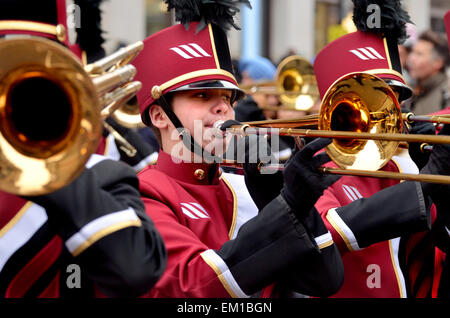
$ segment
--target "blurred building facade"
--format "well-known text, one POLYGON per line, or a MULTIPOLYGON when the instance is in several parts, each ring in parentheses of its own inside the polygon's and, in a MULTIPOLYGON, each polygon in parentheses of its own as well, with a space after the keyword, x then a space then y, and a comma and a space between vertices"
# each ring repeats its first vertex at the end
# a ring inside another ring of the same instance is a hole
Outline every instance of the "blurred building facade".
MULTIPOLYGON (((250 0, 253 10, 242 9, 236 20, 242 31, 229 31, 229 43, 232 56, 236 58, 246 55, 258 54, 270 58, 276 65, 284 57, 293 53, 298 54, 310 60, 329 42, 339 36, 351 31, 353 26, 351 20, 352 0, 250 0)), ((174 23, 173 16, 166 13, 166 6, 163 0, 108 0, 103 3, 103 28, 105 32, 105 48, 109 54, 122 45, 143 39, 147 36, 174 23)), ((445 12, 450 9, 450 0, 404 0, 403 3, 415 25, 417 33, 429 29, 442 33, 446 32, 442 19, 445 12)))

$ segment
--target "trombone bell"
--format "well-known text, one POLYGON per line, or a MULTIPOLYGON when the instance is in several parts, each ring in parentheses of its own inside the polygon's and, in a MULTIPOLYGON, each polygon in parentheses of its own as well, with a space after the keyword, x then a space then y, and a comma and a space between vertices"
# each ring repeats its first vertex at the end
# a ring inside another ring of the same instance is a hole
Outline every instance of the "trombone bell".
POLYGON ((280 102, 284 105, 295 110, 300 110, 307 111, 311 109, 319 99, 319 93, 313 67, 307 60, 299 56, 294 55, 286 58, 281 62, 277 68, 276 75, 276 83, 277 89, 280 93, 280 102))
POLYGON ((19 195, 37 195, 54 191, 69 183, 80 174, 91 154, 96 151, 102 130, 97 92, 90 78, 76 56, 67 49, 52 41, 40 38, 22 38, 0 39, 0 190, 19 195))
MULTIPOLYGON (((402 114, 397 100, 394 93, 386 83, 376 76, 364 73, 353 73, 340 78, 329 89, 323 99, 319 115, 319 130, 338 131, 349 131, 357 133, 372 133, 399 134, 402 130, 402 114)), ((343 139, 336 138, 331 144, 327 146, 326 150, 331 159, 343 169, 352 169, 377 171, 386 164, 395 153, 400 141, 378 140, 343 139)))

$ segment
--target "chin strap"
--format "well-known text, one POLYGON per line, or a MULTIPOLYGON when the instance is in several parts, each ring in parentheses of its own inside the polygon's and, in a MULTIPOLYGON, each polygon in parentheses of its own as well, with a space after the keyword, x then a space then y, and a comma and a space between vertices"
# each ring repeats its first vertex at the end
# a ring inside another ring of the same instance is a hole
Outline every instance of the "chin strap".
POLYGON ((158 101, 170 120, 177 130, 180 136, 185 147, 191 152, 199 156, 204 159, 206 158, 214 163, 221 163, 223 159, 214 155, 202 148, 194 139, 186 128, 184 127, 179 119, 173 111, 164 96, 161 96, 158 101))

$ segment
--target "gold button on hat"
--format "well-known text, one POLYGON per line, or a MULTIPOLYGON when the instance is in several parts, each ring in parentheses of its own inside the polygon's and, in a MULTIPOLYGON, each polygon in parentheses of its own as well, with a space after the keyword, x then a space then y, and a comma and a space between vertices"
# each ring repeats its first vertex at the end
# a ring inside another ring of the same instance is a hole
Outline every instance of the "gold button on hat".
POLYGON ((194 173, 194 177, 198 180, 203 180, 205 177, 205 171, 201 169, 196 169, 194 173))

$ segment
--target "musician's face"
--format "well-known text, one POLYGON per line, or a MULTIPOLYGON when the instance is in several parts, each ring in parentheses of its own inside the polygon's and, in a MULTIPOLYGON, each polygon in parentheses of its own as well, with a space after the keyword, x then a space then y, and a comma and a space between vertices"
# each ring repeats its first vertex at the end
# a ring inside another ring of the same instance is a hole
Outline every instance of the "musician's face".
MULTIPOLYGON (((195 90, 176 92, 173 97, 171 104, 173 110, 183 125, 190 133, 194 138, 196 142, 204 148, 217 156, 221 156, 225 150, 229 139, 222 134, 218 135, 212 132, 218 132, 217 129, 213 129, 213 124, 220 120, 226 121, 234 118, 234 112, 231 103, 232 92, 230 90, 218 89, 202 89, 195 90)), ((165 116, 165 124, 167 127, 167 134, 162 132, 163 146, 165 141, 168 146, 163 147, 165 151, 170 153, 170 149, 180 140, 177 136, 175 128, 169 119, 165 116)))

